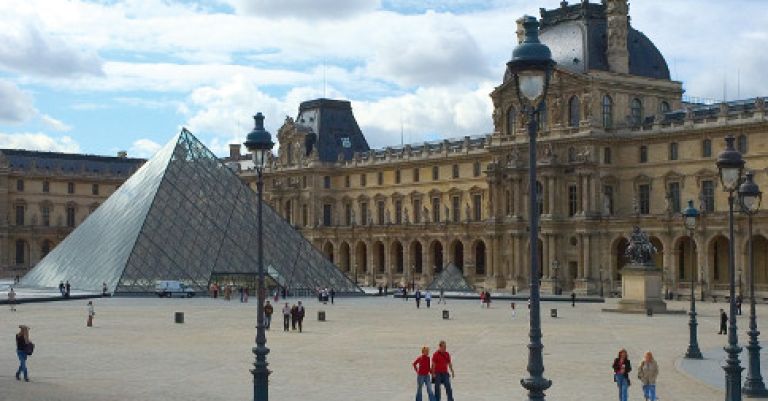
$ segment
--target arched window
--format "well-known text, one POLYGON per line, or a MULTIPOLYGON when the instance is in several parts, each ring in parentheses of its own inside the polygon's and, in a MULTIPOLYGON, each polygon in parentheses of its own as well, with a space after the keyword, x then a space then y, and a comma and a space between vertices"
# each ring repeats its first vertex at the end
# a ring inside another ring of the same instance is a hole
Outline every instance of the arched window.
POLYGON ((659 111, 662 113, 666 113, 670 111, 672 109, 667 101, 661 101, 659 105, 659 111))
POLYGON ((514 107, 510 107, 507 117, 507 131, 509 135, 514 135, 516 130, 516 111, 514 107))
POLYGON ((579 100, 577 96, 572 96, 569 101, 569 114, 568 123, 570 127, 578 127, 580 119, 580 105, 579 100))
POLYGON ((640 126, 642 122, 643 114, 642 102, 638 98, 634 98, 631 103, 631 112, 630 116, 631 118, 631 124, 636 127, 640 126))
POLYGON ((547 128, 547 106, 546 101, 542 101, 540 108, 539 113, 536 114, 536 119, 538 127, 539 132, 544 132, 547 128))
POLYGON ((746 154, 748 150, 748 146, 747 139, 746 135, 739 135, 737 139, 737 149, 740 153, 745 154, 746 154))
POLYGON ((605 95, 602 102, 602 112, 603 124, 604 128, 613 128, 613 104, 611 96, 605 95))

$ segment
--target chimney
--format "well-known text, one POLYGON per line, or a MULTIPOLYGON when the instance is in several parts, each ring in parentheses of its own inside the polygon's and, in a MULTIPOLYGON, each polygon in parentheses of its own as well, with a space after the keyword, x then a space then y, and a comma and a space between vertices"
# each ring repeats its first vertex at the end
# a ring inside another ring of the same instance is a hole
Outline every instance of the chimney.
POLYGON ((607 51, 607 58, 610 71, 618 73, 629 73, 629 61, 627 37, 629 28, 628 11, 629 5, 627 0, 606 0, 607 38, 608 38, 607 51))
POLYGON ((229 147, 229 158, 232 160, 239 160, 241 155, 240 153, 241 145, 239 144, 230 144, 229 147))
POLYGON ((127 158, 127 151, 122 150, 117 152, 117 157, 123 159, 127 158))
POLYGON ((517 30, 516 28, 517 42, 518 45, 522 43, 524 39, 525 32, 523 24, 524 20, 525 22, 525 17, 521 17, 516 20, 517 30))

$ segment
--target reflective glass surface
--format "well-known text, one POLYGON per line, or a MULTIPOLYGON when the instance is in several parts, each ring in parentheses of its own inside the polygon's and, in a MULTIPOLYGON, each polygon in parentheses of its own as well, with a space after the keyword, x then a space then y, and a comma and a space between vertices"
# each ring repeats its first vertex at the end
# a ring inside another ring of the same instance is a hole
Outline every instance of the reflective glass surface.
MULTIPOLYGON (((209 286, 212 274, 257 274, 257 227, 258 195, 189 132, 184 130, 125 183, 90 217, 24 278, 24 286, 55 287, 60 280, 69 280, 75 289, 101 291, 101 282, 106 282, 111 293, 153 293, 156 280, 179 280, 196 291, 205 291, 209 286)), ((264 255, 264 271, 281 286, 296 289, 334 288, 337 293, 360 292, 359 288, 265 203, 263 207, 264 255)))
POLYGON ((462 292, 475 292, 473 287, 465 278, 462 271, 454 264, 450 263, 439 273, 427 287, 426 289, 431 291, 440 290, 462 292))

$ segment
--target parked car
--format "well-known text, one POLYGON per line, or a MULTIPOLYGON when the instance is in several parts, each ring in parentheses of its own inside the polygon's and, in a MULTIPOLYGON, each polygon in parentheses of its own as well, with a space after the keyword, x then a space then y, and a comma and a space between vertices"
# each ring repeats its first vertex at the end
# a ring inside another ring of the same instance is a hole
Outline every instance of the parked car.
POLYGON ((172 296, 192 297, 196 295, 194 290, 188 287, 183 283, 179 281, 171 280, 160 280, 156 282, 156 294, 160 297, 174 297, 172 296))

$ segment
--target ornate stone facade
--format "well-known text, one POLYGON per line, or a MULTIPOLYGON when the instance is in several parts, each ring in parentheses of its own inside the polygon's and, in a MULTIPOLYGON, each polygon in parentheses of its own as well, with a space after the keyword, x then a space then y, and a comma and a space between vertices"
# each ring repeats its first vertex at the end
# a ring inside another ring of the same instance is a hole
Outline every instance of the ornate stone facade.
MULTIPOLYGON (((651 42, 628 24, 626 1, 607 1, 607 5, 582 2, 542 13, 542 40, 551 47, 556 60, 581 59, 582 63, 559 63, 550 86, 547 112, 541 121, 538 189, 542 228, 538 244, 544 291, 558 287, 579 293, 617 292, 632 226, 641 226, 657 250, 654 263, 663 268, 665 288, 674 293, 687 294, 691 278, 703 284, 705 294, 725 295, 727 279, 727 200, 720 188, 715 161, 726 135, 734 135, 759 185, 768 189, 768 121, 763 98, 711 105, 684 103, 681 83, 670 80, 666 63, 651 42), (573 39, 561 28, 583 23, 589 17, 591 33, 584 40, 599 40, 601 33, 624 29, 609 40, 612 50, 631 39, 633 46, 623 50, 632 61, 628 70, 614 68, 611 54, 596 55, 589 42, 574 46, 585 53, 575 58, 558 42, 573 39), (704 215, 692 240, 684 229, 680 211, 687 199, 694 199, 704 215)), ((287 156, 284 144, 266 170, 266 199, 345 272, 361 283, 397 285, 413 282, 424 285, 446 264, 453 261, 476 286, 511 290, 526 288, 529 281, 527 203, 532 187, 527 181, 527 137, 512 81, 506 79, 492 93, 494 133, 484 135, 356 152, 324 162, 310 146, 299 156, 287 156)), ((766 213, 756 216, 755 253, 757 288, 768 294, 768 231, 764 231, 766 213)), ((309 134, 323 141, 324 129, 309 130, 289 120, 278 130, 279 143, 304 143, 309 134)), ((736 266, 744 273, 747 266, 745 217, 736 215, 736 266)), ((235 144, 229 161, 240 164, 241 176, 253 185, 254 174, 235 144)))

